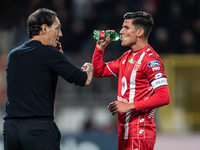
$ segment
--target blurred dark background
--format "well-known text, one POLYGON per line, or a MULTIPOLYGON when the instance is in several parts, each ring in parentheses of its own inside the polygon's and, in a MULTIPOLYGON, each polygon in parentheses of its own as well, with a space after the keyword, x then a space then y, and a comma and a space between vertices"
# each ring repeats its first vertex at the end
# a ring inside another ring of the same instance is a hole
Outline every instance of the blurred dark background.
MULTIPOLYGON (((94 48, 95 42, 92 37, 94 29, 104 30, 109 29, 113 29, 117 32, 119 32, 122 26, 124 13, 131 11, 138 11, 140 10, 148 12, 152 14, 155 21, 155 25, 149 39, 149 42, 159 54, 165 53, 166 54, 170 53, 177 54, 199 53, 200 44, 198 40, 200 37, 200 0, 0 0, 0 30, 4 33, 0 36, 9 43, 9 47, 17 46, 23 43, 27 39, 26 28, 26 19, 32 12, 39 8, 45 7, 56 11, 62 24, 62 31, 64 36, 61 40, 64 51, 68 53, 92 53, 94 48), (4 34, 8 39, 4 39, 4 34)), ((124 48, 113 44, 114 54, 120 54, 124 52, 124 48)), ((8 53, 11 49, 7 48, 3 50, 5 42, 1 43, 0 50, 1 53, 8 53)))

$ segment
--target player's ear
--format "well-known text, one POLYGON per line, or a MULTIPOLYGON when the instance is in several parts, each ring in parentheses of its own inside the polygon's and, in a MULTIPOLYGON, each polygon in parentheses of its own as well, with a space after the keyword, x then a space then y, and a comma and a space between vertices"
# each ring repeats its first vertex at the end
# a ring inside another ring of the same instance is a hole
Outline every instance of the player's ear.
POLYGON ((137 36, 140 37, 144 35, 144 29, 143 28, 139 28, 137 31, 137 36))

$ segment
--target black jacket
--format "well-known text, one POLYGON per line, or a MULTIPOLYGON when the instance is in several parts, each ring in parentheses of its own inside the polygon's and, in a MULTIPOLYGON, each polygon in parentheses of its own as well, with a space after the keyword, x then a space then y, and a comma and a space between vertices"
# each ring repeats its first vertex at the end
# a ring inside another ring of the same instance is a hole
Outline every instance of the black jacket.
POLYGON ((84 86, 87 79, 87 74, 83 71, 78 68, 71 63, 69 61, 65 56, 54 47, 50 46, 44 46, 41 42, 37 41, 27 41, 22 45, 12 50, 9 54, 7 60, 7 66, 6 70, 7 74, 6 78, 7 86, 7 100, 5 110, 5 114, 3 118, 5 119, 36 118, 53 118, 53 114, 55 94, 58 76, 59 75, 63 78, 70 83, 74 83, 77 85, 84 86))

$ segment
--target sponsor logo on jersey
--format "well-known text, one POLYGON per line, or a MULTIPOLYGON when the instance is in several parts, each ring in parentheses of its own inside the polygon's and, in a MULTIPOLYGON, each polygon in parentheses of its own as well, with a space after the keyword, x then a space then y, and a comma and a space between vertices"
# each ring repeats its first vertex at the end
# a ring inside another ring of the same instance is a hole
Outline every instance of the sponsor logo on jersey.
POLYGON ((139 134, 145 133, 143 132, 145 131, 141 129, 139 132, 139 134))
POLYGON ((146 51, 147 56, 149 56, 153 55, 153 53, 151 49, 149 47, 146 51))
POLYGON ((152 70, 154 72, 160 71, 160 67, 158 65, 157 67, 153 67, 152 70))
POLYGON ((150 67, 152 67, 157 66, 161 64, 158 60, 154 60, 150 62, 149 62, 147 66, 150 67))
POLYGON ((149 119, 154 118, 154 115, 156 111, 156 107, 155 109, 153 109, 150 113, 148 117, 149 119))
POLYGON ((151 86, 149 87, 148 88, 149 92, 150 91, 154 88, 151 86))
POLYGON ((132 59, 134 58, 130 58, 128 61, 129 63, 134 64, 135 62, 136 61, 132 59))
POLYGON ((140 123, 144 122, 145 119, 143 118, 139 121, 140 123))
POLYGON ((155 75, 155 79, 159 79, 158 78, 162 77, 162 73, 158 73, 155 75))
POLYGON ((141 64, 140 62, 136 62, 134 68, 134 70, 138 70, 141 64))
POLYGON ((126 60, 125 58, 122 62, 122 64, 124 64, 126 60))
POLYGON ((118 101, 126 103, 128 103, 128 100, 124 98, 117 96, 118 101))

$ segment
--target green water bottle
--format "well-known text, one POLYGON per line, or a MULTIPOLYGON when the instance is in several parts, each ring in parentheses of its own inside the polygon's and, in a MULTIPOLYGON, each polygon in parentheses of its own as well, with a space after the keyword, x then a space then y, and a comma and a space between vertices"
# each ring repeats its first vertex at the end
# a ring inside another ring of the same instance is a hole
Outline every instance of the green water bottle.
POLYGON ((110 40, 112 41, 116 41, 120 39, 121 37, 121 35, 115 32, 108 32, 101 30, 94 30, 93 35, 94 33, 93 38, 96 40, 105 40, 107 36, 110 36, 110 40))

